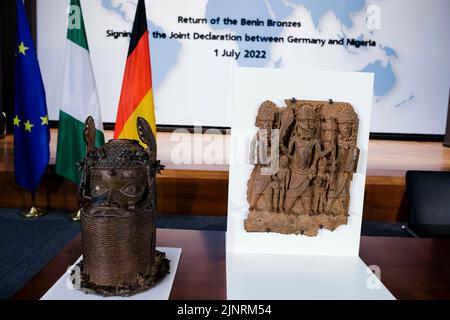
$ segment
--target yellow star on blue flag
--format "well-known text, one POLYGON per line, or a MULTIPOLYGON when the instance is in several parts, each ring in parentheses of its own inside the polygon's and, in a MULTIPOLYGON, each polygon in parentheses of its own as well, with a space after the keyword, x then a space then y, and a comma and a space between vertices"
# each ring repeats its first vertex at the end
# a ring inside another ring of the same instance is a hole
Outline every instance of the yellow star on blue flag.
POLYGON ((40 117, 41 121, 41 125, 43 126, 44 125, 48 125, 49 123, 48 115, 44 116, 46 117, 40 117))
POLYGON ((20 127, 20 123, 21 121, 17 115, 16 115, 14 119, 13 117, 13 125, 19 127, 20 127))
POLYGON ((33 125, 28 119, 28 121, 24 123, 25 129, 25 131, 32 132, 32 128, 36 125, 33 125))
POLYGON ((19 54, 26 55, 26 50, 30 49, 29 48, 25 46, 23 41, 19 44, 18 48, 19 50, 19 54))

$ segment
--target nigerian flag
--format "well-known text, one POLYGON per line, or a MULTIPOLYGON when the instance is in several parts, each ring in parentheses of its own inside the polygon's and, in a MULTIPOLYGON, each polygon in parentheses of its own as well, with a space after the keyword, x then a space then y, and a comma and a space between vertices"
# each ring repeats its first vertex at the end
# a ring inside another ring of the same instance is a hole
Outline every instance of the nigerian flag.
POLYGON ((86 146, 84 140, 84 122, 88 116, 92 116, 95 122, 97 131, 96 140, 96 146, 104 145, 104 140, 103 127, 100 110, 99 100, 91 63, 88 44, 85 29, 81 7, 79 0, 71 0, 69 11, 67 37, 66 42, 64 74, 62 88, 62 95, 59 118, 59 124, 56 163, 56 172, 60 175, 78 184, 80 181, 81 174, 78 170, 77 163, 85 157, 86 151, 86 146))

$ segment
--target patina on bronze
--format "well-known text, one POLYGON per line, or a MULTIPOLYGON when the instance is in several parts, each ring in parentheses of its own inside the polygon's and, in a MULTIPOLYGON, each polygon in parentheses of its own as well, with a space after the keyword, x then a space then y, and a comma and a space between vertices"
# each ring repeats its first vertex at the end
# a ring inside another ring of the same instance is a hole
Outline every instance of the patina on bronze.
POLYGON ((79 197, 81 212, 81 227, 83 259, 79 264, 81 279, 80 288, 83 292, 107 296, 130 296, 147 290, 153 286, 169 272, 169 262, 163 253, 155 250, 156 243, 156 175, 163 167, 156 159, 156 141, 149 124, 142 118, 137 118, 137 124, 139 136, 146 149, 138 141, 122 139, 111 140, 100 148, 95 148, 95 123, 90 116, 86 121, 84 133, 88 156, 80 164, 83 174, 79 189, 79 197))
POLYGON ((293 99, 285 101, 286 107, 279 107, 270 101, 263 102, 259 108, 255 125, 260 129, 253 140, 250 152, 251 156, 250 162, 254 167, 248 182, 247 197, 249 204, 249 214, 244 224, 247 232, 274 232, 286 234, 302 234, 314 237, 322 227, 333 231, 339 226, 347 223, 349 212, 351 180, 357 169, 359 154, 357 143, 359 120, 357 115, 350 103, 327 101, 310 101, 293 99))

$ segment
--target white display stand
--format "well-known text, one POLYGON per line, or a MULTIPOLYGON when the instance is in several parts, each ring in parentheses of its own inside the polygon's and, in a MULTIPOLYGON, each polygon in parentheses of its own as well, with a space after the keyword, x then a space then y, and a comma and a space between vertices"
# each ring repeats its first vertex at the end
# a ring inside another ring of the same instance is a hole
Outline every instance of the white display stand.
POLYGON ((227 252, 227 298, 232 300, 315 300, 391 300, 395 298, 359 257, 343 256, 295 255, 281 255, 253 253, 233 253, 227 252))
MULTIPOLYGON (((181 255, 182 249, 178 248, 156 248, 158 250, 166 253, 166 258, 170 260, 170 273, 154 287, 145 292, 129 297, 103 297, 90 294, 86 294, 81 291, 74 288, 69 279, 71 268, 59 279, 41 299, 42 300, 168 300, 169 298, 179 261, 181 255)), ((75 264, 82 260, 82 255, 75 263, 75 264)))
POLYGON ((367 162, 370 120, 373 95, 373 74, 346 72, 324 72, 284 69, 265 69, 237 68, 233 75, 233 88, 231 112, 232 125, 231 139, 228 213, 228 224, 226 241, 227 259, 227 279, 228 299, 350 299, 357 298, 392 299, 392 296, 383 285, 375 295, 373 290, 364 289, 366 281, 372 274, 367 274, 367 268, 358 257, 361 227, 367 162), (332 231, 321 229, 316 237, 310 237, 303 235, 285 235, 274 233, 249 233, 244 230, 244 221, 248 214, 248 203, 246 198, 247 184, 253 167, 249 162, 249 151, 250 143, 257 130, 255 123, 257 111, 263 101, 270 100, 281 106, 285 106, 284 100, 294 98, 301 100, 315 100, 345 102, 351 103, 359 117, 359 128, 357 146, 361 149, 357 171, 353 176, 350 193, 351 198, 348 223, 332 231))

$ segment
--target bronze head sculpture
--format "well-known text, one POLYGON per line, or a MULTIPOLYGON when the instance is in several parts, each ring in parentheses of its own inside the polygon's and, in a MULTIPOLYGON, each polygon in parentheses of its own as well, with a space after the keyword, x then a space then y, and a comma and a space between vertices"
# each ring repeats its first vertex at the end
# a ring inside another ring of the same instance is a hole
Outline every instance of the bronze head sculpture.
POLYGON ((87 156, 80 164, 83 174, 79 189, 79 199, 81 211, 81 228, 83 251, 83 260, 79 266, 81 270, 81 291, 107 296, 129 296, 147 290, 168 273, 169 263, 164 254, 155 250, 156 230, 156 175, 163 167, 156 159, 156 140, 149 124, 142 118, 136 119, 139 136, 146 149, 138 141, 122 139, 111 140, 99 148, 95 148, 95 124, 90 116, 85 123, 84 137, 87 147, 87 156))

